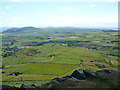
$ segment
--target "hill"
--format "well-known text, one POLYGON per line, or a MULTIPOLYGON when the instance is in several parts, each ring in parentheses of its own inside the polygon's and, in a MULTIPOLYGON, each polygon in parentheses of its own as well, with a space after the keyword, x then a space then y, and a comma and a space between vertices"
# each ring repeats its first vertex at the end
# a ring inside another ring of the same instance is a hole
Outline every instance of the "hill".
POLYGON ((27 30, 31 31, 29 30, 37 30, 39 28, 31 27, 24 27, 22 28, 11 28, 5 31, 2 32, 5 33, 17 33, 27 30))

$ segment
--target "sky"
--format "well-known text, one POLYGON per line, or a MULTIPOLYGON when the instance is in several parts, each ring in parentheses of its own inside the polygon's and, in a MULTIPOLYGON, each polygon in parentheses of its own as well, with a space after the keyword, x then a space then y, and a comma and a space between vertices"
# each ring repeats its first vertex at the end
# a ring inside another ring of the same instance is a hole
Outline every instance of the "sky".
POLYGON ((23 0, 1 0, 0 3, 0 27, 19 27, 32 26, 37 27, 56 26, 63 26, 82 27, 118 27, 118 0, 77 0, 55 0, 23 0))

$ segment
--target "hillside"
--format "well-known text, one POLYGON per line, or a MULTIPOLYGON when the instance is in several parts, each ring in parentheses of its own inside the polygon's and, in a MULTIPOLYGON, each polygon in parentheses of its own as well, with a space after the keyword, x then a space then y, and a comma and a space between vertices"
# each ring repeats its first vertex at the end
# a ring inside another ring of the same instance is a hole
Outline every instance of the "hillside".
POLYGON ((1 34, 2 38, 2 66, 1 64, 2 72, 2 84, 5 85, 15 86, 19 87, 23 83, 28 85, 32 84, 39 85, 39 86, 47 82, 49 82, 54 78, 60 78, 69 75, 71 75, 74 70, 79 69, 91 69, 94 71, 100 70, 107 69, 118 71, 118 65, 119 61, 118 59, 119 55, 118 52, 119 48, 118 44, 119 42, 118 37, 118 33, 117 31, 94 29, 84 29, 71 27, 53 28, 55 27, 42 28, 28 27, 25 27, 21 28, 12 28, 5 31, 1 34), (14 75, 17 73, 19 75, 14 75))

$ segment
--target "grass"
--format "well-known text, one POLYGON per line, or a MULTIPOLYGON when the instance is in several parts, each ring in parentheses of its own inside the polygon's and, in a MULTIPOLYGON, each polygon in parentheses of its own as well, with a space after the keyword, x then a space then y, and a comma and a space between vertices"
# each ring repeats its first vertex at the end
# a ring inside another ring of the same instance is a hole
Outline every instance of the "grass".
POLYGON ((94 60, 98 60, 102 62, 104 62, 104 57, 101 57, 101 54, 100 54, 96 51, 87 50, 86 48, 70 47, 58 46, 58 45, 53 47, 49 45, 45 45, 45 46, 32 47, 24 49, 20 51, 19 51, 16 53, 17 57, 13 56, 8 57, 3 59, 3 65, 5 65, 9 63, 10 64, 18 64, 32 62, 47 62, 56 63, 71 64, 79 64, 80 62, 80 60, 85 60, 89 61, 94 60), (51 57, 48 56, 51 55, 52 55, 55 54, 55 57, 51 60, 50 61, 51 57), (27 56, 26 54, 30 54, 32 56, 27 56), (36 52, 32 52, 32 50, 36 50, 36 52), (11 63, 12 62, 14 63, 11 63))
MULTIPOLYGON (((15 44, 10 46, 11 48, 17 46, 24 46, 29 44, 27 43, 36 42, 47 42, 52 40, 53 41, 76 41, 74 40, 81 41, 92 41, 90 42, 84 43, 86 42, 79 43, 79 45, 83 45, 82 47, 76 46, 72 47, 68 47, 68 44, 62 43, 49 43, 45 44, 42 46, 34 46, 20 50, 20 51, 15 52, 15 55, 3 58, 2 63, 3 67, 4 65, 6 67, 2 70, 6 73, 2 74, 3 76, 3 84, 14 86, 19 86, 23 83, 28 85, 33 84, 40 85, 40 84, 48 82, 47 80, 50 80, 56 77, 62 77, 68 75, 70 75, 74 70, 79 69, 92 69, 93 71, 100 70, 103 68, 99 68, 95 66, 91 66, 88 64, 91 60, 97 63, 105 64, 109 65, 107 67, 103 69, 109 69, 118 70, 117 64, 118 66, 117 56, 112 56, 108 55, 108 56, 105 54, 109 54, 112 49, 110 50, 90 50, 85 47, 92 45, 90 44, 92 44, 100 46, 109 46, 116 47, 118 46, 114 43, 106 43, 116 40, 118 40, 116 36, 113 35, 118 35, 117 32, 107 33, 107 32, 87 30, 74 30, 74 32, 71 30, 64 30, 58 29, 57 32, 60 32, 56 34, 56 30, 47 30, 47 29, 43 31, 41 30, 35 31, 37 30, 30 31, 26 31, 13 35, 13 33, 10 34, 6 33, 3 37, 3 44, 6 43, 11 43, 12 40, 16 40, 15 44), (19 72, 24 73, 18 76, 8 76, 6 75, 13 72, 19 72), (83 66, 77 65, 84 62, 88 62, 83 66), (44 38, 43 40, 35 37, 40 37, 44 38), (51 39, 46 39, 47 37, 51 37, 51 39), (27 80, 36 80, 34 81, 25 81, 27 80), (56 55, 53 57, 49 56, 51 55, 56 55), (15 36, 13 37, 7 37, 9 36, 15 36), (4 82, 5 81, 11 81, 9 82, 4 82), (83 62, 80 61, 83 60, 83 62), (33 33, 36 32, 38 33, 33 33), (64 37, 59 37, 62 36, 64 37), (93 42, 96 41, 98 42, 93 42)), ((3 46, 3 48, 7 49, 7 46, 3 46)), ((116 55, 116 51, 114 49, 114 51, 116 55)), ((5 53, 9 51, 9 50, 5 52, 3 53, 5 53)))
POLYGON ((56 64, 52 63, 27 63, 29 64, 24 64, 14 65, 11 67, 7 69, 4 69, 5 72, 9 73, 16 72, 20 72, 26 74, 52 74, 59 75, 65 72, 74 68, 78 67, 78 65, 71 65, 67 64, 69 65, 62 64, 58 64, 54 63, 56 64))
POLYGON ((56 75, 40 75, 36 74, 38 75, 34 74, 21 74, 23 75, 13 76, 7 76, 2 79, 4 81, 23 81, 36 80, 50 80, 56 77, 56 75))

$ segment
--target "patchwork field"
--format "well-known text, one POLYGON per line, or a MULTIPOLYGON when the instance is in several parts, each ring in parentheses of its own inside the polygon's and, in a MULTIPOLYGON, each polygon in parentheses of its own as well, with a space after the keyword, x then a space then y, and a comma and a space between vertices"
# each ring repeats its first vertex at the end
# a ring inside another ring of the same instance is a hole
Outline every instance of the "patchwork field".
POLYGON ((118 49, 119 49, 118 42, 119 42, 118 37, 118 32, 116 31, 105 30, 90 29, 62 28, 58 28, 50 29, 52 28, 39 29, 33 28, 29 30, 28 31, 28 27, 23 27, 25 28, 21 28, 21 31, 17 32, 17 29, 13 31, 12 29, 6 30, 8 31, 3 32, 2 36, 3 40, 2 47, 2 63, 1 68, 3 69, 2 72, 2 84, 5 85, 19 86, 23 83, 29 85, 34 83, 35 84, 40 86, 42 84, 48 82, 54 78, 58 77, 62 77, 68 75, 70 75, 74 70, 79 69, 91 69, 95 71, 103 69, 107 69, 118 70, 118 62, 119 64, 118 56, 119 58, 118 49), (12 73, 16 73, 14 72, 18 72, 22 74, 16 75, 12 75, 12 73))

